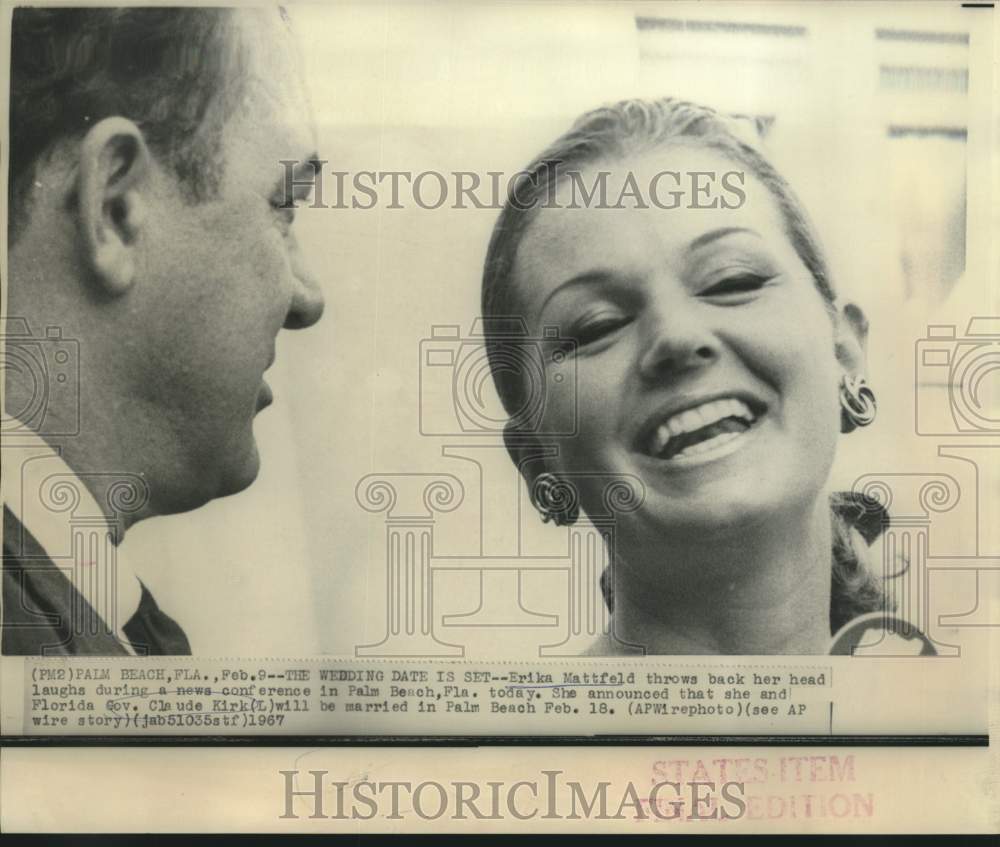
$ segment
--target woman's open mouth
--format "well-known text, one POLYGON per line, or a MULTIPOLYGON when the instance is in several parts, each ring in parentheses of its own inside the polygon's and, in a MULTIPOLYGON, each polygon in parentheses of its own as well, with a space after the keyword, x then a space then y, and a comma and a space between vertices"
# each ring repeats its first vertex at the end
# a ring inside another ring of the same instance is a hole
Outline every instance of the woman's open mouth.
POLYGON ((739 448, 744 437, 756 424, 765 411, 763 407, 753 408, 745 401, 736 397, 724 397, 711 400, 666 417, 654 425, 651 432, 642 439, 641 452, 655 459, 683 464, 693 464, 724 456, 739 448))

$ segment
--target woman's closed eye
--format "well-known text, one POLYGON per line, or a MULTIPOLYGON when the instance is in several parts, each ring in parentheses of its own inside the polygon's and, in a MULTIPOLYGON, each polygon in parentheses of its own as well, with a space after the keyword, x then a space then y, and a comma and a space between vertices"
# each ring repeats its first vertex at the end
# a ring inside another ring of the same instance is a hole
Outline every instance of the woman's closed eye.
POLYGON ((738 272, 725 277, 701 290, 698 296, 716 298, 732 298, 753 293, 760 290, 774 278, 751 272, 738 272))
POLYGON ((594 344, 606 338, 631 322, 631 316, 620 313, 606 314, 589 317, 578 323, 571 329, 571 337, 579 347, 583 347, 594 344))

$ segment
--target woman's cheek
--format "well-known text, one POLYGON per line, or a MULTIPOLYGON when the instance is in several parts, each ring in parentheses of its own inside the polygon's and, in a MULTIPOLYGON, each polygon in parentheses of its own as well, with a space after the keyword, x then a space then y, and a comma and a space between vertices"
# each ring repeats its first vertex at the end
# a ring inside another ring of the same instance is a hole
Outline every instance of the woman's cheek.
POLYGON ((828 313, 819 294, 813 291, 797 291, 797 296, 783 297, 777 307, 767 310, 767 315, 759 314, 754 316, 754 323, 758 318, 762 331, 760 337, 769 351, 770 356, 781 363, 782 370, 790 371, 815 381, 829 381, 835 362, 833 326, 828 313))
POLYGON ((610 351, 602 355, 607 357, 602 361, 597 357, 579 360, 577 370, 577 389, 576 406, 578 417, 576 428, 579 434, 579 440, 584 443, 594 459, 616 437, 618 430, 618 415, 626 406, 625 386, 629 383, 628 375, 610 351))
POLYGON ((788 364, 790 378, 795 381, 789 393, 794 392, 798 416, 802 419, 803 441, 821 451, 825 448, 830 450, 834 449, 840 428, 836 358, 818 342, 810 353, 803 353, 797 360, 788 364))

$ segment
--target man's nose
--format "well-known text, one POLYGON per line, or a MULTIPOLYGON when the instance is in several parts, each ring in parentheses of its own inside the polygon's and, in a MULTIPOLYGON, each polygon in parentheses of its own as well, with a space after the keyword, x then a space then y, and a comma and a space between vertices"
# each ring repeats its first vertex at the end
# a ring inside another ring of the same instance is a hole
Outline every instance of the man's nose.
POLYGON ((285 329, 302 329, 310 327, 318 321, 323 314, 325 302, 318 279, 306 265, 296 249, 292 262, 292 268, 294 280, 294 292, 284 324, 285 329))
POLYGON ((684 294, 667 302, 657 302, 650 305, 643 319, 643 346, 638 365, 639 373, 646 381, 653 382, 710 364, 718 359, 720 350, 719 340, 709 325, 703 312, 704 306, 684 294))

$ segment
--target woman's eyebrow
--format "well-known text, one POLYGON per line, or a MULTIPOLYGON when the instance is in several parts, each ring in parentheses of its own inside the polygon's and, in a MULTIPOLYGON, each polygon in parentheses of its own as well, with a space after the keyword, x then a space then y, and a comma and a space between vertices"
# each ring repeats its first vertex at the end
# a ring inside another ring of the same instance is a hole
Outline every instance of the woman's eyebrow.
POLYGON ((687 248, 687 252, 692 252, 705 246, 721 238, 734 234, 745 233, 759 238, 763 237, 755 230, 744 227, 724 227, 707 232, 699 236, 690 242, 687 248))
POLYGON ((617 275, 612 271, 601 269, 593 269, 577 274, 561 283, 545 297, 539 309, 539 313, 541 313, 554 296, 569 287, 581 285, 590 285, 604 283, 617 275))
MULTIPOLYGON (((562 282, 545 297, 539 308, 539 314, 543 311, 551 300, 566 288, 582 285, 591 285, 604 283, 616 278, 620 278, 620 274, 612 270, 598 268, 582 272, 573 276, 562 282)), ((702 234, 691 241, 684 252, 693 252, 719 239, 735 234, 749 234, 759 239, 763 238, 758 231, 745 227, 722 227, 702 234)))

